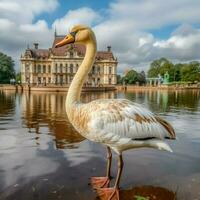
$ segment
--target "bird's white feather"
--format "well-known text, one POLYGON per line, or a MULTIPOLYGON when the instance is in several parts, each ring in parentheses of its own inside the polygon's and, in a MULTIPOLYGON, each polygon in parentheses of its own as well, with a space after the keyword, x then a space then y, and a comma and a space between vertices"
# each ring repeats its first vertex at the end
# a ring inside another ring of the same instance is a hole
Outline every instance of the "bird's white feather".
POLYGON ((79 129, 79 124, 73 124, 82 135, 92 141, 103 143, 111 147, 126 149, 128 145, 131 149, 133 144, 133 140, 144 140, 148 139, 155 138, 162 140, 166 137, 171 137, 170 130, 166 128, 163 124, 169 125, 163 119, 161 124, 156 116, 148 110, 140 105, 124 99, 99 99, 101 100, 96 100, 89 103, 80 105, 76 110, 76 112, 80 112, 80 119, 83 119, 83 115, 88 117, 84 117, 89 121, 83 123, 88 125, 82 132, 80 127, 79 129))

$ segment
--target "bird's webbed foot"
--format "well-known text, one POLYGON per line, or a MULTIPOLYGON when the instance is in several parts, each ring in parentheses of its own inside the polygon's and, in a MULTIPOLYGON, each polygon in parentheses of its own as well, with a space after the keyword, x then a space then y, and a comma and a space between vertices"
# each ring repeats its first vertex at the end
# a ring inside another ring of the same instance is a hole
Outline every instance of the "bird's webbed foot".
POLYGON ((108 188, 109 187, 110 179, 109 177, 91 177, 91 184, 94 189, 103 188, 108 188))
POLYGON ((119 197, 119 188, 115 187, 111 187, 113 188, 101 188, 97 189, 97 193, 99 198, 102 200, 120 200, 119 197))

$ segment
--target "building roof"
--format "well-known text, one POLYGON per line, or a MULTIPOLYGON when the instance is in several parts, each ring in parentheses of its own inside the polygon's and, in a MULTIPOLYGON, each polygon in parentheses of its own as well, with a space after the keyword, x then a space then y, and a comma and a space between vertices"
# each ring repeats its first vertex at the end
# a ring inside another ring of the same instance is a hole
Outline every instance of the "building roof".
MULTIPOLYGON (((28 55, 34 58, 44 58, 42 59, 48 58, 52 54, 56 56, 65 56, 67 52, 73 51, 72 52, 76 51, 80 57, 83 57, 85 54, 86 49, 84 45, 78 44, 71 44, 65 45, 61 47, 57 48, 55 48, 55 45, 65 37, 63 36, 55 36, 52 46, 50 49, 36 49, 38 48, 32 49, 26 49, 25 56, 28 55)), ((108 51, 98 51, 96 55, 96 60, 113 60, 115 59, 112 52, 110 50, 108 51)))
POLYGON ((32 51, 35 57, 42 58, 48 58, 50 54, 49 50, 47 49, 33 49, 32 51))

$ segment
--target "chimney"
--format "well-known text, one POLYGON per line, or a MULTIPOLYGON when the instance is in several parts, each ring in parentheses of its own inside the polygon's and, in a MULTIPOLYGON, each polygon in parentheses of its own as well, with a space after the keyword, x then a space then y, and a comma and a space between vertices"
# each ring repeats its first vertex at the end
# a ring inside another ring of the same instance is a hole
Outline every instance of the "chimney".
POLYGON ((34 48, 37 49, 38 49, 38 45, 40 45, 38 43, 34 43, 34 48))
POLYGON ((111 46, 107 46, 107 51, 110 52, 111 50, 111 46))

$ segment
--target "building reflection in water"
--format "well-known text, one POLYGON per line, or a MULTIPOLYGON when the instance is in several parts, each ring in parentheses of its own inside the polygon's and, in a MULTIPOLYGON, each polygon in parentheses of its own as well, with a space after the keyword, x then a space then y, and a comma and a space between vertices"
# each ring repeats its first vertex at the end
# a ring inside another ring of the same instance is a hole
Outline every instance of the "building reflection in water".
MULTIPOLYGON (((39 140, 40 136, 40 133, 45 133, 50 134, 55 137, 56 147, 61 149, 66 148, 76 148, 76 144, 84 140, 84 138, 78 133, 75 130, 69 122, 66 115, 65 106, 66 93, 45 93, 35 92, 27 93, 29 92, 22 94, 22 111, 23 125, 29 128, 29 132, 38 134, 34 139, 39 140)), ((82 102, 88 102, 96 99, 103 98, 116 98, 115 92, 110 92, 108 93, 83 93, 82 98, 82 102)))
MULTIPOLYGON (((57 148, 76 148, 76 144, 84 140, 84 138, 77 133, 69 122, 66 115, 65 106, 66 93, 56 93, 48 92, 44 93, 36 92, 30 92, 32 93, 25 92, 21 94, 14 91, 0 91, 0 98, 1 108, 0 106, 1 123, 5 123, 3 116, 13 115, 17 112, 22 112, 18 118, 22 117, 22 125, 24 128, 28 128, 30 133, 35 133, 36 135, 35 139, 37 144, 39 144, 40 134, 47 134, 52 135, 55 139, 55 143, 57 148)), ((192 112, 193 111, 197 111, 199 107, 200 97, 200 91, 196 90, 176 90, 172 91, 162 90, 135 90, 137 91, 123 93, 119 92, 82 93, 82 102, 89 102, 96 99, 103 98, 101 99, 116 98, 125 98, 144 105, 144 106, 149 108, 152 111, 156 113, 166 113, 172 110, 175 112, 181 111, 182 112, 185 110, 192 112)), ((2 124, 1 128, 4 128, 5 125, 2 124)))

